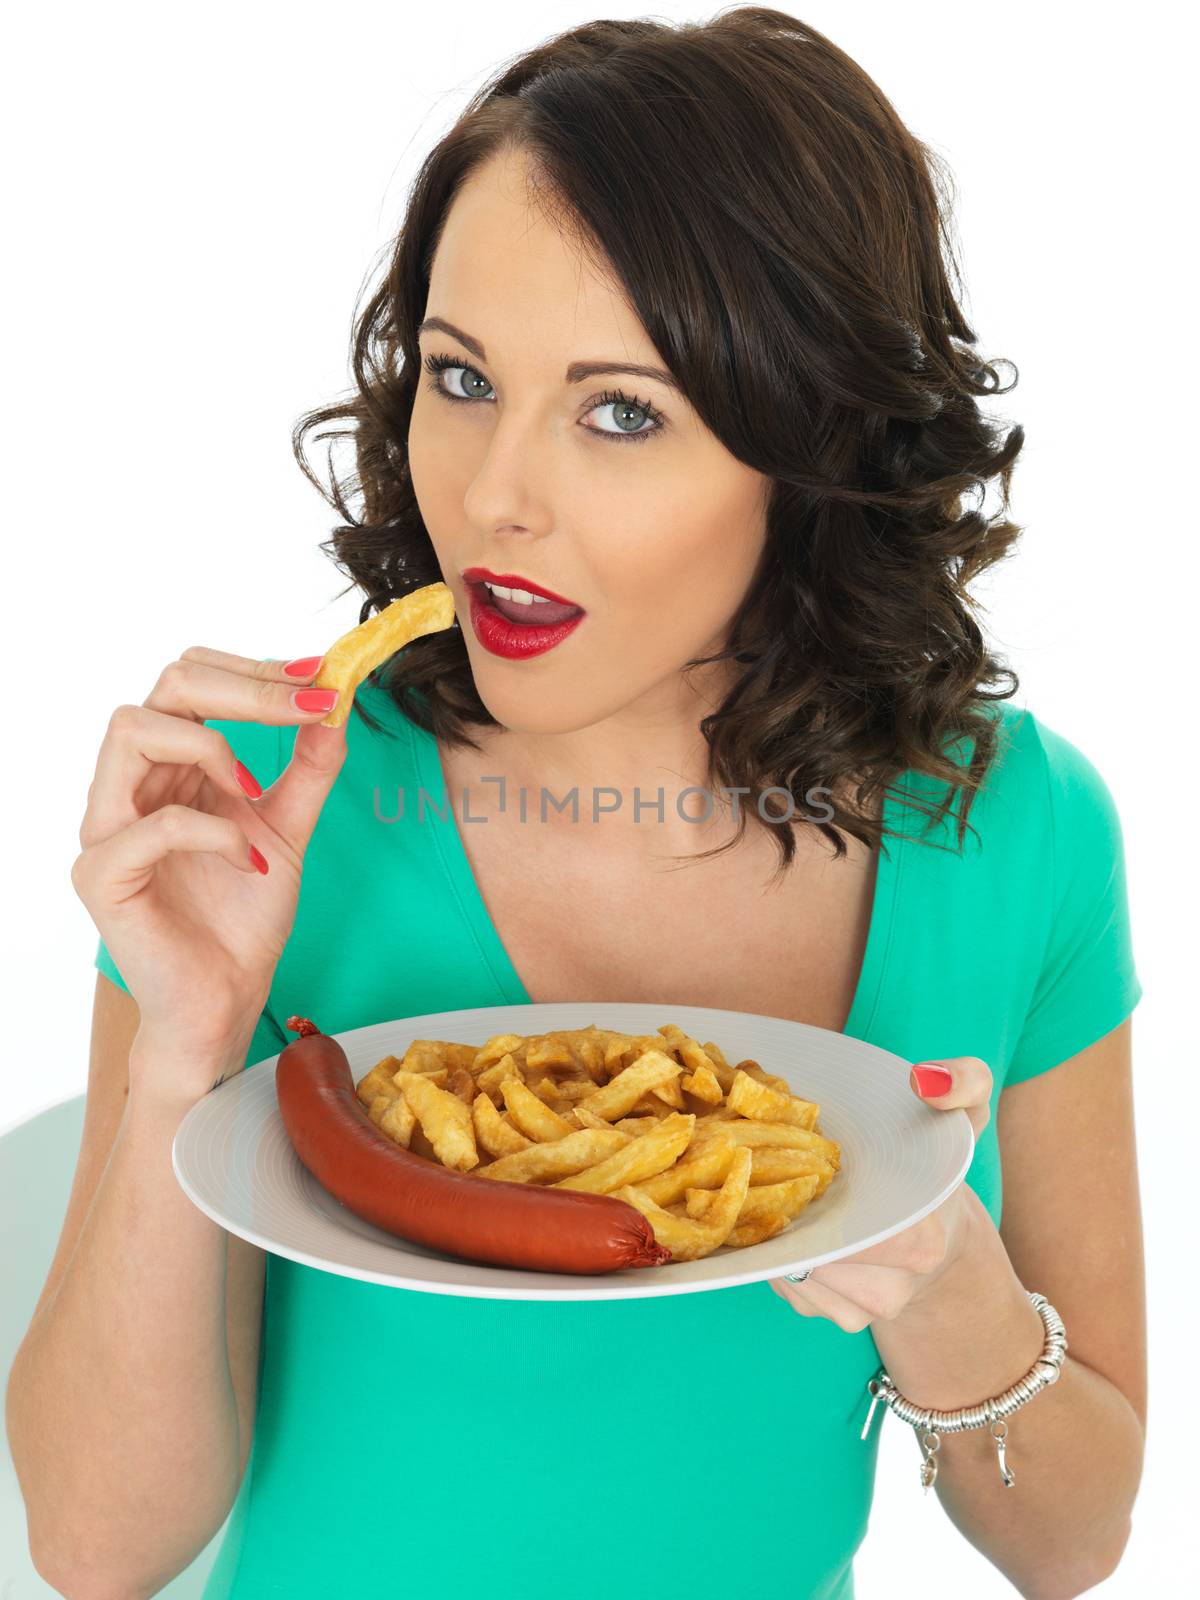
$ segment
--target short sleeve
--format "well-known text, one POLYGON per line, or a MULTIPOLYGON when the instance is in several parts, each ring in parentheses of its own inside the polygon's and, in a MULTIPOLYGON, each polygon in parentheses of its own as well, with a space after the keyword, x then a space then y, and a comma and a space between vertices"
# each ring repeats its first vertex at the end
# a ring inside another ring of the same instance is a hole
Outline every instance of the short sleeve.
MULTIPOLYGON (((287 763, 294 734, 292 728, 234 720, 207 719, 205 725, 215 729, 225 737, 235 757, 245 765, 265 789, 280 775, 287 763)), ((288 1040, 277 1024, 265 1010, 260 1016, 247 1060, 250 1064, 280 1051, 288 1040)), ((100 938, 93 965, 120 988, 129 993, 129 988, 102 937, 100 938)))
POLYGON ((1052 842, 1051 913, 1045 951, 1029 1009, 1005 1075, 1006 1085, 1031 1078, 1072 1057, 1117 1027, 1133 1011, 1143 992, 1135 967, 1122 829, 1112 793, 1094 764, 1073 744, 1038 720, 1037 731, 1045 758, 1052 842))

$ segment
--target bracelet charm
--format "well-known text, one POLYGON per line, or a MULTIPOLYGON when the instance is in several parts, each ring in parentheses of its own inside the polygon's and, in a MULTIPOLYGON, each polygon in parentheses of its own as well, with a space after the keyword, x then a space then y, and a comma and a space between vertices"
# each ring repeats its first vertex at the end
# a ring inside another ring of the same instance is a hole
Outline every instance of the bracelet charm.
POLYGON ((935 1483, 937 1472, 936 1450, 940 1447, 940 1436, 935 1432, 930 1430, 918 1435, 922 1448, 923 1458, 920 1470, 920 1480, 925 1492, 935 1483))
POLYGON ((993 1415, 990 1431, 996 1443, 999 1468, 1003 1480, 1006 1487, 1012 1486, 1015 1480, 1014 1476, 1006 1464, 1005 1455, 1005 1449, 1008 1427, 1007 1421, 1000 1419, 996 1419, 993 1415))
POLYGON ((987 1426, 996 1446, 998 1467, 1004 1487, 1012 1487, 1016 1477, 1006 1461, 1007 1417, 1044 1388, 1057 1381, 1068 1346, 1064 1324, 1053 1306, 1040 1293, 1025 1291, 1046 1327, 1044 1350, 1028 1373, 1000 1396, 991 1397, 979 1405, 947 1411, 916 1407, 899 1392, 882 1366, 867 1385, 871 1400, 860 1438, 866 1441, 876 1405, 881 1401, 916 1430, 922 1453, 920 1481, 926 1491, 935 1483, 937 1475, 936 1453, 941 1445, 940 1434, 987 1426))

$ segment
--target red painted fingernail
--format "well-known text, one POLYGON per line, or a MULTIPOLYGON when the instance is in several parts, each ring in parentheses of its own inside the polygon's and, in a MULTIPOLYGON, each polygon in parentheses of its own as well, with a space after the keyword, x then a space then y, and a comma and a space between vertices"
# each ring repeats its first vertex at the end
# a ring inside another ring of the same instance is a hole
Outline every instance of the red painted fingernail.
POLYGON ((339 690, 310 688, 292 692, 291 699, 293 704, 298 710, 306 712, 327 712, 332 709, 338 697, 339 690))
POLYGON ((256 847, 251 844, 249 848, 251 862, 260 873, 264 875, 269 871, 266 859, 256 847))
POLYGON ((248 796, 252 798, 258 798, 263 792, 262 786, 249 770, 240 760, 235 760, 235 774, 240 785, 248 796))
POLYGON ((285 673, 292 676, 301 677, 309 677, 314 675, 323 657, 319 655, 304 658, 300 658, 287 662, 284 666, 285 673))
POLYGON ((935 1097, 945 1094, 952 1087, 953 1077, 948 1070, 936 1064, 927 1064, 911 1069, 917 1091, 923 1098, 935 1097))

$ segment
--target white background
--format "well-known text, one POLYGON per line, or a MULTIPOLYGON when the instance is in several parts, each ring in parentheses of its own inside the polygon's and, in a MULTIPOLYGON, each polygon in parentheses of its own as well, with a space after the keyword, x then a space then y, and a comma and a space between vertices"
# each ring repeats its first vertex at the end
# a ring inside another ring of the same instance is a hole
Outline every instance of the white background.
MULTIPOLYGON (((9 761, 0 797, 6 843, 0 1130, 85 1089, 97 932, 68 880, 97 751, 113 707, 145 699, 163 665, 196 642, 256 657, 317 654, 356 620, 359 600, 318 547, 335 520, 292 461, 289 430, 301 411, 345 393, 352 313, 397 223, 415 167, 484 74, 553 32, 600 14, 703 20, 715 7, 578 5, 210 4, 199 6, 58 4, 10 12, 0 110, 5 148, 3 580, 9 761)), ((1136 1108, 1149 1279, 1151 1391, 1147 1463, 1130 1546, 1105 1595, 1179 1594, 1196 1581, 1196 1540, 1184 1496, 1194 1486, 1195 1134, 1195 933, 1193 668, 1196 513, 1186 462, 1195 455, 1195 259, 1184 243, 1194 158, 1191 20, 1161 3, 1125 10, 1070 5, 816 4, 786 8, 828 34, 875 78, 909 126, 951 162, 968 314, 986 355, 1015 360, 1021 381, 994 409, 1027 428, 1011 509, 1026 531, 1017 555, 981 589, 992 641, 1021 675, 1019 701, 1091 756, 1115 795, 1125 828, 1136 959, 1146 994, 1135 1015, 1136 1108)), ((871 1530, 857 1565, 860 1600, 939 1591, 985 1599, 1015 1592, 919 1489, 913 1430, 887 1416, 871 1530)), ((1022 1453, 1019 1415, 1010 1434, 1014 1466, 1022 1453)))

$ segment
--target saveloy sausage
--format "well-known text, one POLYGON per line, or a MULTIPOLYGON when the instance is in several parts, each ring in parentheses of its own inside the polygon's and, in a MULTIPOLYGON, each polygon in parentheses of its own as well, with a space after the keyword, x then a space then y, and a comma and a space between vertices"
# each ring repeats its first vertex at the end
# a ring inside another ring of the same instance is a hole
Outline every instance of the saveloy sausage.
POLYGON ((397 1145, 374 1125, 358 1098, 348 1059, 337 1040, 320 1032, 309 1019, 292 1016, 285 1025, 301 1035, 283 1048, 276 1066, 277 1101, 286 1130, 301 1161, 323 1187, 351 1211, 391 1233, 459 1257, 511 1267, 594 1275, 624 1268, 665 1264, 673 1258, 670 1250, 656 1242, 650 1223, 636 1208, 614 1197, 485 1178, 454 1170, 397 1145))

